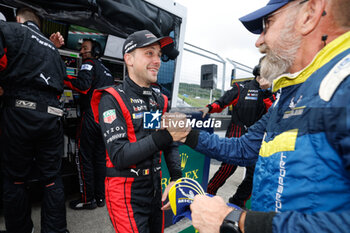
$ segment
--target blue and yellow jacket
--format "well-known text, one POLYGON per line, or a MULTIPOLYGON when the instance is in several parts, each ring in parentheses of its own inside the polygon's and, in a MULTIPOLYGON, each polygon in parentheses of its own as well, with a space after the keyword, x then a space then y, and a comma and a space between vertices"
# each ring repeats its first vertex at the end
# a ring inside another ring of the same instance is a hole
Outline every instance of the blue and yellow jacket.
POLYGON ((198 142, 193 144, 197 150, 209 156, 225 162, 245 166, 257 161, 255 172, 252 199, 252 209, 258 211, 273 211, 277 213, 272 219, 272 229, 273 233, 306 232, 349 232, 350 228, 350 77, 350 31, 330 43, 321 50, 310 64, 304 69, 296 74, 282 76, 274 81, 273 90, 281 92, 274 104, 266 115, 249 129, 248 133, 240 138, 219 138, 215 135, 209 135, 205 132, 200 132, 198 136, 198 142))

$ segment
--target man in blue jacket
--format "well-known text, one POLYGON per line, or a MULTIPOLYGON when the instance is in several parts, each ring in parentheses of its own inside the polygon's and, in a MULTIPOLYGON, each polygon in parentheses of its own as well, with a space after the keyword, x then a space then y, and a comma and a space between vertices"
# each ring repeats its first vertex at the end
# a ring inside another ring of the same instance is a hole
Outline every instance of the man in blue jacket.
POLYGON ((257 162, 254 177, 252 199, 252 211, 240 211, 227 207, 222 198, 216 197, 212 198, 201 195, 196 196, 191 206, 193 226, 201 232, 287 233, 292 232, 349 232, 350 226, 350 80, 350 2, 346 0, 270 0, 266 6, 239 19, 251 33, 261 34, 255 44, 266 56, 261 65, 261 75, 273 82, 273 92, 279 90, 280 94, 270 110, 240 138, 219 138, 215 135, 193 130, 189 133, 175 129, 168 129, 175 141, 182 141, 199 151, 211 157, 230 163, 245 166, 257 162))

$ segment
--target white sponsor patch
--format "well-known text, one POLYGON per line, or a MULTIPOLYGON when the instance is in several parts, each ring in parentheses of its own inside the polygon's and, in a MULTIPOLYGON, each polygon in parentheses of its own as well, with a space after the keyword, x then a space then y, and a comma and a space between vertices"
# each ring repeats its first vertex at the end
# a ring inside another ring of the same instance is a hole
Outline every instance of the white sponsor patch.
POLYGON ((24 100, 16 100, 15 106, 17 107, 31 109, 35 110, 36 108, 36 103, 34 102, 32 102, 24 100))
POLYGON ((48 106, 47 112, 53 115, 59 116, 63 116, 63 110, 61 109, 50 106, 48 106))
POLYGON ((89 70, 89 71, 94 67, 92 65, 88 64, 84 64, 81 66, 81 70, 89 70))
POLYGON ((107 143, 109 143, 113 141, 121 138, 125 138, 126 137, 126 133, 118 133, 120 134, 116 134, 112 135, 108 140, 107 138, 107 143))

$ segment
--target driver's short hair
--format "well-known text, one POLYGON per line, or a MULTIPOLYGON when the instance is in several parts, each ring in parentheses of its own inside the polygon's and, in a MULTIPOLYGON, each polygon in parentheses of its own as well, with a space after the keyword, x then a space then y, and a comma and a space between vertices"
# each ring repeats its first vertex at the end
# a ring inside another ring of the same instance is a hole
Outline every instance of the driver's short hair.
POLYGON ((33 9, 25 7, 26 8, 18 8, 16 14, 16 16, 18 16, 24 19, 24 21, 32 21, 38 25, 40 28, 41 24, 40 19, 39 17, 33 9))

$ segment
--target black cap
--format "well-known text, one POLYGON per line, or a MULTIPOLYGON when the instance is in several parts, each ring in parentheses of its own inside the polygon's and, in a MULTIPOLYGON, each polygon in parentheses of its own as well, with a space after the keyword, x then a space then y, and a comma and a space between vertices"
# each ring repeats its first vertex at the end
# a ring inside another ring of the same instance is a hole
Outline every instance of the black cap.
POLYGON ((143 31, 138 31, 131 34, 127 37, 124 43, 123 48, 123 56, 125 53, 129 53, 131 52, 137 48, 142 48, 150 45, 154 43, 159 42, 163 53, 164 53, 171 59, 175 59, 179 53, 174 46, 174 42, 172 38, 168 36, 164 37, 157 38, 154 34, 147 30, 141 30, 143 31), (169 51, 169 47, 171 48, 169 51))

